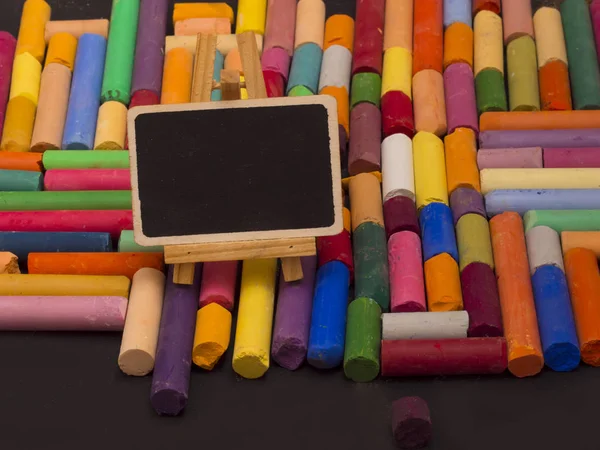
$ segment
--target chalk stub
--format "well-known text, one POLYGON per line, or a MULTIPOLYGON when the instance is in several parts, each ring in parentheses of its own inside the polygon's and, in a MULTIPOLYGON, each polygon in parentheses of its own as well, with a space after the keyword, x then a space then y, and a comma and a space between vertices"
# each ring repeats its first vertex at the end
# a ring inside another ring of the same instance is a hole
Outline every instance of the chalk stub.
POLYGON ((399 447, 405 449, 416 449, 425 447, 431 439, 432 431, 432 426, 429 408, 425 400, 419 397, 404 397, 393 402, 392 409, 392 431, 396 442, 399 447))

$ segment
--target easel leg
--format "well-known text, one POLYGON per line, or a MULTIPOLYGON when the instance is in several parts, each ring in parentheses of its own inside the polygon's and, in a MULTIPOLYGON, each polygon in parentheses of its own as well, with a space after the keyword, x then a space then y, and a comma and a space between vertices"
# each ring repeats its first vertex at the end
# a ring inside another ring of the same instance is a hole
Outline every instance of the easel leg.
POLYGON ((195 263, 182 263, 180 264, 175 264, 173 274, 173 282, 176 284, 191 285, 194 283, 195 267, 195 263))
POLYGON ((287 257, 287 258, 281 258, 283 275, 286 282, 297 281, 303 279, 303 272, 300 257, 287 257))

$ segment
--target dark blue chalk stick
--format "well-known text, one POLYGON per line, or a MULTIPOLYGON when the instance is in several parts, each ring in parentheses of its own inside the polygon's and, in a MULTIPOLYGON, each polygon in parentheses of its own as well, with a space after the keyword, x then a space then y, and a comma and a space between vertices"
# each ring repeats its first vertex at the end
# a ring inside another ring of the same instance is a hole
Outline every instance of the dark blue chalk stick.
POLYGON ((317 94, 320 74, 323 51, 316 43, 306 43, 295 49, 292 60, 286 94, 288 94, 295 86, 304 86, 310 90, 313 94, 317 94))
POLYGON ((449 253, 458 263, 458 253, 452 213, 450 207, 442 203, 435 202, 428 205, 421 209, 419 219, 422 237, 423 254, 424 262, 435 256, 442 253, 449 253))
POLYGON ((317 272, 313 301, 307 358, 309 364, 318 368, 333 368, 342 364, 344 353, 346 317, 348 303, 349 281, 350 277, 348 268, 344 263, 337 261, 332 261, 320 267, 317 272))
POLYGON ((580 363, 580 352, 566 278, 562 270, 558 267, 550 265, 545 265, 538 268, 532 278, 532 282, 539 330, 542 343, 545 364, 553 370, 558 371, 573 371, 580 363))
POLYGON ((43 184, 43 174, 40 172, 16 170, 0 170, 0 191, 41 191, 43 184))
POLYGON ((72 150, 88 150, 93 149, 100 100, 106 50, 106 39, 102 36, 94 34, 85 34, 80 37, 77 50, 67 114, 63 136, 63 149, 72 150))
POLYGON ((485 204, 488 217, 492 217, 503 212, 508 211, 516 212, 522 215, 531 210, 578 210, 589 209, 591 210, 600 209, 600 189, 550 189, 548 190, 498 190, 490 192, 485 195, 485 204))
POLYGON ((29 253, 36 252, 108 252, 112 251, 112 241, 109 233, 91 232, 0 232, 0 251, 8 251, 16 255, 19 259, 19 261, 25 263, 29 253))

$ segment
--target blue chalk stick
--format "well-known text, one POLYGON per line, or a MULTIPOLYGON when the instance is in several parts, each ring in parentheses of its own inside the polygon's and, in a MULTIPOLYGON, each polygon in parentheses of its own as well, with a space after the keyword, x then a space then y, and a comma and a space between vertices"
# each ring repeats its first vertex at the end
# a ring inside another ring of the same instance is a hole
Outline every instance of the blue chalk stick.
POLYGON ((88 150, 93 149, 99 108, 106 50, 106 39, 102 36, 94 34, 84 34, 79 39, 74 68, 72 84, 63 136, 63 149, 72 150, 88 150))
POLYGON ((562 270, 558 267, 550 265, 545 265, 538 268, 532 277, 532 281, 538 325, 543 349, 545 364, 553 370, 558 371, 573 371, 580 363, 580 353, 579 346, 566 278, 562 270))
MULTIPOLYGON (((215 56, 214 68, 213 75, 213 80, 216 82, 220 82, 221 71, 224 67, 224 57, 222 53, 217 50, 215 56)), ((214 89, 211 93, 211 101, 219 101, 222 99, 221 94, 221 89, 214 89)))
POLYGON ((323 53, 322 49, 316 43, 306 43, 295 49, 292 60, 291 65, 286 93, 287 95, 295 86, 304 86, 310 90, 313 94, 317 94, 323 53))
POLYGON ((313 302, 307 357, 308 364, 318 368, 333 368, 342 364, 344 353, 346 317, 348 303, 349 283, 349 270, 344 263, 337 261, 332 261, 320 267, 317 272, 313 302))
POLYGON ((492 217, 503 212, 508 211, 516 212, 522 215, 531 210, 567 210, 600 209, 600 189, 549 189, 547 190, 495 190, 485 195, 485 200, 486 210, 488 217, 492 217))
POLYGON ((43 187, 43 174, 40 172, 16 170, 6 170, 2 169, 0 172, 0 191, 41 191, 43 187))
POLYGON ((109 233, 93 232, 0 232, 0 251, 8 251, 14 254, 18 257, 20 262, 25 262, 29 253, 36 252, 108 252, 112 251, 112 241, 109 233))
POLYGON ((444 0, 444 8, 443 6, 444 15, 443 22, 445 28, 456 22, 462 22, 472 28, 472 4, 471 0, 444 0))
POLYGON ((421 209, 419 219, 422 235, 423 257, 425 261, 441 253, 449 253, 458 263, 458 253, 452 213, 451 208, 443 203, 433 202, 421 209))

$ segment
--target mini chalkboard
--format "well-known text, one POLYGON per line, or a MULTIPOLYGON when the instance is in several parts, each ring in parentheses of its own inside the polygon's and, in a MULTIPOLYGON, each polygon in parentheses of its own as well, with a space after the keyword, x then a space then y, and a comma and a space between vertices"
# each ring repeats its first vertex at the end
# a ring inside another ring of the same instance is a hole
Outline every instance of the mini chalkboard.
POLYGON ((336 102, 329 95, 292 98, 282 98, 138 107, 131 110, 129 116, 131 173, 135 240, 140 245, 175 245, 311 237, 337 234, 343 230, 341 183, 336 102))

